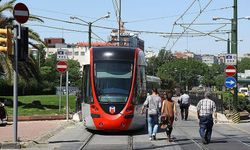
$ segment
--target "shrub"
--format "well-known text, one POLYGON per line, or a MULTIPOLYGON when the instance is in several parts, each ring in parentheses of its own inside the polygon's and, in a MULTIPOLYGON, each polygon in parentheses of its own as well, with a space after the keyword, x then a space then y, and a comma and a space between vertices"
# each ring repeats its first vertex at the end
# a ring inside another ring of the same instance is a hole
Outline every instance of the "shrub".
MULTIPOLYGON (((232 110, 233 104, 233 94, 229 92, 224 92, 223 95, 223 104, 225 109, 229 109, 230 107, 232 110)), ((242 96, 238 96, 238 108, 236 108, 240 111, 247 110, 248 108, 249 101, 248 101, 247 97, 242 96)))

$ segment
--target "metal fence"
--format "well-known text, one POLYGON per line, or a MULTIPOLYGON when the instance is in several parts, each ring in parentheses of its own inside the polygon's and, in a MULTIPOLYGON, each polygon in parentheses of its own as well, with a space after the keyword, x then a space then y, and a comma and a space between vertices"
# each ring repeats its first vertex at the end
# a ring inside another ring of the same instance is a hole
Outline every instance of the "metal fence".
MULTIPOLYGON (((218 112, 224 113, 222 112, 224 112, 223 101, 221 97, 221 95, 214 93, 212 93, 211 99, 215 102, 216 106, 217 113, 218 112)), ((191 102, 191 104, 196 106, 201 99, 204 99, 204 92, 200 92, 198 93, 189 93, 190 98, 191 102)))

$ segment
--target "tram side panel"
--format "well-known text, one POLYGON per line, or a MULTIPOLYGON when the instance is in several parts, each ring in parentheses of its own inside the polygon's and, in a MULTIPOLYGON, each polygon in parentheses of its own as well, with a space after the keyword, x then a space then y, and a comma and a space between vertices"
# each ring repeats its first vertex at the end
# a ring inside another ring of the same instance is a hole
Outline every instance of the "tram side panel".
POLYGON ((83 92, 82 91, 83 95, 82 112, 82 116, 84 125, 88 128, 94 130, 96 130, 96 128, 94 124, 92 116, 91 117, 90 105, 93 101, 92 90, 91 92, 90 77, 90 66, 89 64, 84 66, 84 73, 83 92))
POLYGON ((134 116, 132 122, 132 123, 129 129, 133 130, 137 129, 142 128, 144 127, 146 122, 145 123, 146 118, 145 114, 141 114, 142 106, 146 98, 147 91, 146 90, 146 79, 145 70, 146 66, 145 57, 143 51, 138 50, 137 66, 136 71, 136 80, 134 94, 133 100, 132 102, 135 107, 134 108, 134 116))

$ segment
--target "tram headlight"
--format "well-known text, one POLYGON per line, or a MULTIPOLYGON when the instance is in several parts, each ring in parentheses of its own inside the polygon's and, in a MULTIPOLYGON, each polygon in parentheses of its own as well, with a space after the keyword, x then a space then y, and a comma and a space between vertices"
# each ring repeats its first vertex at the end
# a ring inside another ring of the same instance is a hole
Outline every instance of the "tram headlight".
POLYGON ((106 52, 102 55, 105 57, 109 57, 113 56, 113 53, 111 52, 106 52))

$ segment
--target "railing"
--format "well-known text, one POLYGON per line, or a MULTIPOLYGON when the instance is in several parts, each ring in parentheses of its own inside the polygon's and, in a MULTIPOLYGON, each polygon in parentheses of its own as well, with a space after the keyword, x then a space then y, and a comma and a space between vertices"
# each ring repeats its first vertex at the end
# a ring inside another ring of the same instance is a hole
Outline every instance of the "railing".
MULTIPOLYGON (((223 113, 224 112, 223 101, 220 96, 219 94, 213 93, 211 97, 211 99, 215 102, 216 106, 216 111, 219 112, 223 113)), ((204 92, 200 92, 198 93, 189 93, 190 98, 191 102, 192 105, 196 106, 201 99, 204 99, 204 92)))

